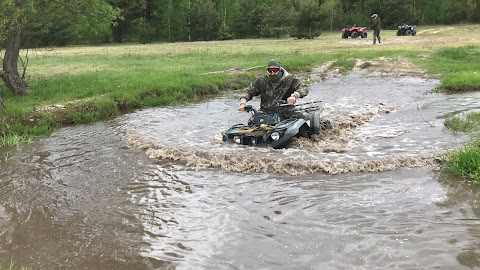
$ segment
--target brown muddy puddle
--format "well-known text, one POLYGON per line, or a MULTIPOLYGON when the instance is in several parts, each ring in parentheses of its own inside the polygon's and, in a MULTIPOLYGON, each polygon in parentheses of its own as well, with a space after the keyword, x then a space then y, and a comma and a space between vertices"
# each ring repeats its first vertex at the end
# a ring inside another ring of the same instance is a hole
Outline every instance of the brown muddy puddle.
MULTIPOLYGON (((390 170, 402 167, 414 167, 434 164, 437 158, 447 149, 455 147, 465 140, 465 137, 445 131, 443 123, 445 116, 456 111, 458 107, 442 94, 433 93, 432 90, 438 85, 438 81, 407 77, 392 78, 375 75, 365 78, 360 74, 338 77, 311 86, 310 94, 299 102, 323 101, 323 118, 330 120, 334 128, 321 135, 317 135, 310 139, 298 139, 286 149, 274 150, 273 149, 233 145, 222 142, 221 135, 230 125, 247 122, 249 114, 236 111, 237 101, 242 92, 235 92, 225 98, 189 107, 140 112, 131 123, 130 139, 133 144, 147 151, 149 156, 160 159, 174 159, 183 161, 197 168, 220 168, 225 171, 242 172, 274 172, 296 174, 323 172, 332 174, 350 172, 370 172, 390 170)), ((460 104, 466 101, 458 97, 460 104)), ((258 103, 252 101, 253 105, 258 107, 258 103)))
POLYGON ((0 265, 4 266, 12 257, 16 266, 24 265, 36 269, 480 269, 480 216, 479 187, 442 172, 435 161, 444 151, 461 146, 469 136, 451 133, 443 127, 443 118, 454 113, 479 110, 480 93, 446 95, 431 92, 439 81, 405 77, 394 78, 356 73, 313 83, 310 94, 303 101, 324 101, 324 117, 332 121, 334 128, 324 136, 310 140, 298 140, 288 149, 253 148, 222 142, 221 133, 231 125, 246 122, 250 115, 236 111, 240 91, 230 93, 224 97, 189 106, 143 110, 108 122, 65 128, 34 144, 17 149, 2 149, 0 167, 0 265))

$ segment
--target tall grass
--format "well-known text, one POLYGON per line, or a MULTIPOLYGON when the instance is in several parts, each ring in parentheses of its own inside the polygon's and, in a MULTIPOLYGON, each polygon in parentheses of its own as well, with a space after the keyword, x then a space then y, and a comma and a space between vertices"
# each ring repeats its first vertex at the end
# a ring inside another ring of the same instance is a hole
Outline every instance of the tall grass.
POLYGON ((480 112, 472 112, 464 115, 459 115, 461 116, 456 115, 448 117, 445 119, 444 124, 446 127, 456 132, 469 132, 480 129, 480 112))
POLYGON ((445 169, 455 174, 463 177, 470 178, 480 183, 480 136, 479 136, 468 143, 461 149, 449 152, 445 154, 442 158, 443 164, 445 169))
POLYGON ((25 134, 23 135, 19 135, 15 133, 11 132, 2 132, 4 131, 0 132, 0 146, 18 146, 22 144, 28 143, 32 143, 33 141, 33 136, 25 134))
MULTIPOLYGON (((444 165, 444 169, 456 175, 462 176, 462 177, 474 179, 475 181, 480 182, 480 136, 478 136, 469 142, 461 149, 455 151, 451 151, 444 155, 442 159, 444 165)), ((455 132, 467 132, 478 131, 480 128, 480 112, 471 112, 464 114, 451 116, 445 119, 444 125, 455 132)))

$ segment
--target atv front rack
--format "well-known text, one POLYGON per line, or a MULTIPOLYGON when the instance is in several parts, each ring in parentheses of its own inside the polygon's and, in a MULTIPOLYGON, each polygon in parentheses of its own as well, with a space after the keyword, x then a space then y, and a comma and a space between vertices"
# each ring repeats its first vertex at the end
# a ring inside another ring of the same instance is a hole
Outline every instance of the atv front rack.
POLYGON ((324 103, 321 101, 315 101, 311 102, 304 103, 298 104, 296 104, 297 107, 300 111, 308 113, 312 113, 319 110, 323 109, 324 103))

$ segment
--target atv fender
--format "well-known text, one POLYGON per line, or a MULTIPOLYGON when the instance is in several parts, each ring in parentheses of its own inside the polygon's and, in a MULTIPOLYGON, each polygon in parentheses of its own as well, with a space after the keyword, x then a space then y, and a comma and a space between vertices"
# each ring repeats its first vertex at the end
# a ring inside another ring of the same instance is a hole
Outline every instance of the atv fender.
POLYGON ((297 135, 299 133, 300 129, 303 125, 307 125, 305 120, 300 118, 299 118, 286 129, 283 135, 279 140, 275 141, 271 144, 272 148, 276 149, 283 148, 289 143, 290 143, 291 139, 297 135))

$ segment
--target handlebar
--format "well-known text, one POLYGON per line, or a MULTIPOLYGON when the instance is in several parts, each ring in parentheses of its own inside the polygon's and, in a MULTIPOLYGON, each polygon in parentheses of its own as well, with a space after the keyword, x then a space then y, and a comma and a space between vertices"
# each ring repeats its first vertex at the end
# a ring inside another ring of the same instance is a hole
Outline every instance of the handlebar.
MULTIPOLYGON (((277 102, 277 105, 271 108, 266 112, 267 114, 272 113, 277 109, 280 107, 284 107, 291 106, 295 107, 302 111, 308 112, 312 111, 319 110, 321 106, 318 105, 324 103, 321 101, 315 101, 303 103, 295 104, 288 104, 285 100, 281 100, 277 102)), ((255 115, 257 114, 257 110, 251 105, 246 105, 244 109, 244 111, 249 112, 253 112, 254 116, 255 115)))
POLYGON ((248 112, 253 111, 255 113, 257 112, 255 108, 251 105, 246 105, 244 109, 244 111, 248 112))

